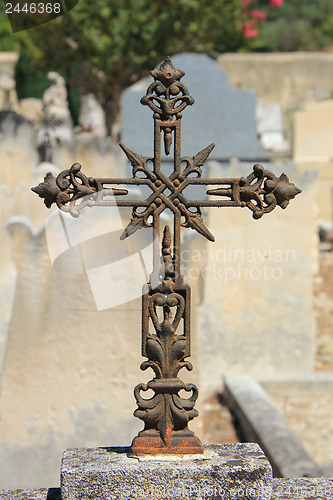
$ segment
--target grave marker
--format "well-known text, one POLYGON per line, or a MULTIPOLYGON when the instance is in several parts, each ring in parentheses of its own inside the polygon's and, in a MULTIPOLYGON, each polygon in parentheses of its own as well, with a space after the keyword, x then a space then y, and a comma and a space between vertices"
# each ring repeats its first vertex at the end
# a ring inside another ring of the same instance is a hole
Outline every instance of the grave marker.
POLYGON ((285 209, 291 199, 301 192, 283 173, 279 178, 258 164, 254 165, 252 173, 246 177, 205 179, 202 175, 202 166, 214 148, 213 143, 192 157, 182 157, 180 144, 182 111, 193 104, 194 100, 181 80, 185 73, 174 67, 168 56, 160 67, 151 72, 154 79, 140 103, 150 107, 154 113, 154 158, 145 157, 121 145, 133 168, 133 178, 87 178, 81 171, 81 165, 75 164, 55 177, 49 172, 45 177, 44 182, 31 189, 41 197, 49 209, 53 203, 76 218, 86 206, 104 206, 133 207, 132 218, 120 238, 126 238, 142 227, 151 227, 158 236, 161 230, 160 215, 167 209, 173 213, 173 240, 168 225, 164 228, 161 252, 158 238, 153 238, 153 270, 148 283, 144 288, 142 304, 142 354, 149 359, 141 364, 141 369, 152 368, 156 377, 146 384, 140 384, 134 389, 138 406, 135 415, 145 422, 145 427, 132 442, 131 453, 135 456, 169 454, 175 455, 201 454, 205 451, 199 440, 187 427, 189 421, 198 416, 194 407, 198 394, 195 384, 186 384, 177 377, 180 368, 192 369, 192 365, 184 359, 190 356, 190 287, 184 282, 180 264, 181 246, 180 233, 181 227, 191 228, 213 242, 214 237, 204 223, 200 209, 204 207, 247 207, 253 212, 253 218, 258 219, 278 206, 285 209), (186 197, 186 188, 194 185, 208 187, 207 194, 213 197, 205 200, 191 200, 186 197), (125 199, 128 192, 123 186, 147 186, 151 192, 144 200, 125 199), (169 155, 173 146, 174 157, 173 170, 168 176, 163 170, 161 160, 161 143, 163 139, 165 155, 169 155), (154 390, 154 397, 145 400, 140 394, 150 389, 154 390), (187 400, 179 395, 181 389, 192 394, 187 400), (156 332, 149 333, 152 326, 156 332))

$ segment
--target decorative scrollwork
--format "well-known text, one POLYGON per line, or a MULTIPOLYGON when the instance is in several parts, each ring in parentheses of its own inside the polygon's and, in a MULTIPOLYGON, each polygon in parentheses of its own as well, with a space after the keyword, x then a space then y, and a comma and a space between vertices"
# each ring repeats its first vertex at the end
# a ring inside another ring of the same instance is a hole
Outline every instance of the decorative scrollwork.
POLYGON ((303 191, 294 184, 290 182, 288 176, 283 173, 278 177, 271 171, 265 170, 263 166, 259 164, 254 164, 253 171, 247 178, 243 177, 239 179, 231 179, 233 187, 213 189, 207 191, 208 195, 226 196, 237 203, 238 206, 247 207, 253 212, 253 219, 260 219, 264 214, 272 211, 277 205, 284 209, 288 206, 289 202, 298 194, 303 191))
POLYGON ((149 106, 154 113, 154 118, 166 123, 167 126, 162 127, 164 134, 164 145, 166 155, 169 155, 173 136, 173 127, 171 122, 175 119, 180 119, 182 116, 182 111, 189 105, 193 105, 194 99, 190 95, 185 85, 179 80, 184 76, 184 72, 174 67, 170 58, 171 57, 167 57, 160 66, 151 72, 154 81, 148 88, 145 96, 141 97, 141 104, 149 106))
POLYGON ((145 422, 145 429, 140 433, 142 437, 144 432, 153 429, 158 431, 162 440, 167 447, 171 446, 172 434, 175 432, 184 431, 187 427, 189 421, 198 416, 198 412, 194 408, 198 395, 198 390, 194 384, 186 384, 180 380, 167 379, 160 383, 155 380, 150 381, 146 384, 138 384, 134 390, 134 394, 139 408, 133 414, 145 422), (140 393, 151 389, 156 393, 151 399, 144 399, 140 393), (180 397, 177 393, 181 390, 192 393, 188 399, 180 397))
POLYGON ((156 446, 161 449, 161 453, 170 452, 175 445, 172 441, 176 435, 178 440, 185 437, 191 441, 191 445, 196 452, 202 453, 202 446, 187 427, 188 422, 197 416, 198 412, 194 408, 198 395, 198 390, 194 384, 186 384, 176 376, 183 367, 192 371, 192 364, 184 359, 189 355, 189 326, 188 322, 189 310, 188 295, 184 294, 189 287, 185 284, 177 290, 173 278, 173 269, 170 245, 171 243, 170 230, 166 225, 162 243, 163 274, 164 278, 161 284, 157 289, 147 293, 145 297, 146 311, 144 311, 143 336, 144 354, 149 359, 141 364, 141 370, 152 368, 155 374, 155 378, 146 384, 137 385, 134 392, 138 407, 134 415, 145 422, 145 427, 134 441, 132 445, 132 449, 141 451, 142 441, 153 439, 156 446), (150 388, 155 393, 152 398, 146 399, 141 396, 141 392, 147 392, 150 388), (192 393, 188 399, 184 398, 179 395, 180 389, 192 393), (149 327, 149 318, 154 329, 154 333, 146 331, 149 327), (183 333, 176 333, 183 319, 183 333))
POLYGON ((215 146, 211 144, 191 158, 186 156, 181 161, 186 165, 184 169, 176 175, 173 175, 172 180, 161 171, 153 172, 149 169, 148 164, 149 158, 145 157, 136 153, 125 146, 121 145, 133 168, 133 178, 136 178, 138 172, 142 172, 145 176, 147 180, 147 185, 151 188, 152 193, 145 202, 147 208, 141 212, 135 207, 132 212, 132 218, 121 237, 123 239, 129 236, 142 227, 151 227, 153 222, 149 222, 149 218, 155 214, 159 215, 167 208, 184 219, 180 222, 182 227, 192 228, 213 242, 214 238, 204 223, 200 209, 191 207, 191 202, 185 196, 183 192, 190 182, 193 175, 199 179, 202 174, 201 168, 207 158, 215 146), (166 189, 170 191, 169 195, 163 194, 166 189))
MULTIPOLYGON (((63 171, 55 178, 51 172, 48 172, 44 178, 44 181, 32 189, 39 197, 44 198, 45 205, 50 208, 54 202, 62 211, 69 212, 73 217, 79 217, 79 212, 87 206, 92 206, 96 204, 96 193, 99 189, 95 179, 91 177, 87 178, 81 171, 81 165, 78 163, 74 163, 71 168, 63 171), (80 203, 75 202, 80 199, 80 203)), ((128 190, 116 189, 112 189, 114 195, 123 195, 128 193, 128 190)))
POLYGON ((190 96, 186 86, 179 80, 184 76, 184 72, 174 67, 169 56, 166 58, 159 68, 152 71, 151 74, 155 80, 148 88, 145 96, 141 100, 141 104, 149 106, 152 110, 161 120, 166 121, 171 120, 174 116, 181 117, 180 113, 189 105, 194 104, 194 99, 190 96))

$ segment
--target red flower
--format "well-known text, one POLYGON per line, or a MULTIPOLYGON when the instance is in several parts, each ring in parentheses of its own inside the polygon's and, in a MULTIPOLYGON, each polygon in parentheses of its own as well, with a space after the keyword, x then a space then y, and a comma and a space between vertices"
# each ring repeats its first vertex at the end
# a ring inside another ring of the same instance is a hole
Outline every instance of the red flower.
POLYGON ((256 20, 260 22, 266 19, 267 18, 267 14, 265 12, 261 11, 258 9, 253 9, 251 12, 251 14, 256 20))
POLYGON ((274 8, 275 7, 281 7, 279 6, 283 5, 283 0, 270 0, 270 6, 274 8))
POLYGON ((253 22, 248 22, 248 23, 244 25, 242 29, 243 35, 246 38, 255 38, 257 37, 259 33, 258 29, 254 28, 253 27, 253 22))

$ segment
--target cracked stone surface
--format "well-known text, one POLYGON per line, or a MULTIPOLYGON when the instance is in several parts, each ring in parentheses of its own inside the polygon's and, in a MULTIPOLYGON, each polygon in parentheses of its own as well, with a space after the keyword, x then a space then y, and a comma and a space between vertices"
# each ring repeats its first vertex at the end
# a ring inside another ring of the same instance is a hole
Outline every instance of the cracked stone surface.
POLYGON ((272 494, 272 472, 270 464, 257 444, 249 443, 220 445, 205 445, 205 453, 210 459, 174 457, 170 460, 150 460, 141 461, 127 456, 130 448, 69 449, 64 453, 61 475, 62 500, 85 500, 99 498, 106 500, 113 500, 123 498, 127 500, 153 499, 168 500, 187 498, 193 500, 203 498, 207 499, 222 498, 227 494, 236 498, 242 495, 249 499, 270 499, 272 494))

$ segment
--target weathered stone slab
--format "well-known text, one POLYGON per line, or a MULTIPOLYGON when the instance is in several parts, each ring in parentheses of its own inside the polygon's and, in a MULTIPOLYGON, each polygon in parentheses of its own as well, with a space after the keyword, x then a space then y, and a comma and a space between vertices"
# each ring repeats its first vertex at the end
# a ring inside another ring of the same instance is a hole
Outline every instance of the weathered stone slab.
POLYGON ((139 461, 135 458, 128 458, 129 448, 70 449, 64 452, 61 474, 61 488, 62 500, 94 500, 98 498, 105 500, 157 499, 166 500, 187 498, 192 500, 205 498, 205 500, 226 498, 270 499, 272 492, 272 475, 271 466, 258 445, 250 443, 215 445, 205 445, 205 452, 209 459, 204 459, 200 456, 189 458, 171 457, 167 460, 147 460, 139 461))
MULTIPOLYGON (((273 487, 271 500, 326 500, 333 497, 333 479, 327 479, 319 478, 315 479, 309 478, 301 478, 299 479, 273 479, 273 487)), ((0 500, 61 500, 60 488, 49 488, 51 489, 29 490, 7 490, 0 491, 0 500)), ((237 498, 230 495, 226 497, 228 499, 237 498)), ((261 500, 258 496, 257 500, 261 500)))
POLYGON ((332 142, 333 128, 332 116, 333 110, 333 100, 325 100, 327 101, 309 103, 304 109, 295 113, 294 118, 294 158, 296 162, 327 162, 331 160, 333 156, 333 140, 332 142))
POLYGON ((261 446, 273 467, 274 475, 280 477, 295 477, 310 476, 314 477, 319 475, 319 471, 316 465, 304 448, 300 440, 289 427, 286 421, 279 414, 260 385, 253 379, 242 377, 227 377, 225 381, 225 395, 228 406, 236 417, 246 440, 255 441, 261 446))
POLYGON ((261 144, 267 149, 274 150, 278 149, 283 144, 284 138, 284 134, 282 118, 282 111, 281 107, 278 103, 262 104, 258 103, 256 111, 257 125, 257 131, 260 137, 261 144))
POLYGON ((12 111, 0 111, 0 147, 1 169, 1 184, 5 185, 12 193, 18 181, 23 182, 29 185, 31 181, 31 171, 38 165, 38 155, 36 149, 36 135, 33 125, 22 116, 12 111))

